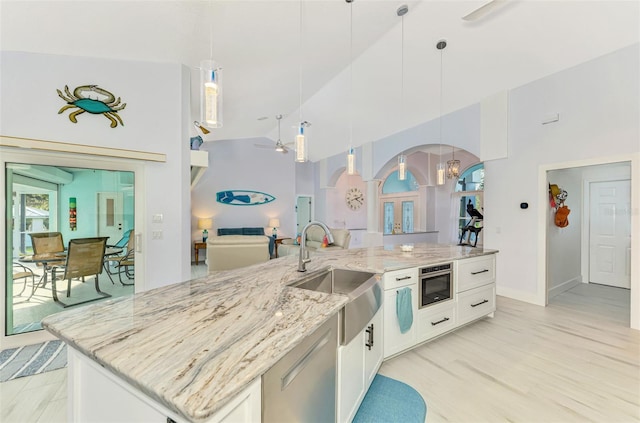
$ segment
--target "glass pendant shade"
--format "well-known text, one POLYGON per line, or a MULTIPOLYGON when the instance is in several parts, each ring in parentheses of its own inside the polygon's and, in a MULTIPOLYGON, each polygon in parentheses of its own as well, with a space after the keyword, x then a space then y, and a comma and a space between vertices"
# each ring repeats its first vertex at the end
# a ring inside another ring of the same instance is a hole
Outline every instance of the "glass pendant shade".
POLYGON ((203 60, 200 67, 201 91, 201 119, 200 121, 202 125, 211 128, 217 128, 222 127, 223 123, 222 114, 222 69, 212 60, 203 60))
POLYGON ((295 162, 305 162, 308 160, 307 141, 304 131, 304 127, 305 127, 304 123, 301 123, 298 129, 298 132, 295 139, 295 162))
POLYGON ((403 153, 398 156, 398 179, 401 180, 406 180, 406 157, 403 153))
POLYGON ((457 179, 460 175, 460 160, 453 159, 448 161, 447 162, 447 178, 450 179, 457 179))
POLYGON ((351 147, 347 155, 347 174, 350 175, 354 175, 355 173, 355 152, 353 148, 354 147, 351 147))
POLYGON ((441 162, 440 161, 437 165, 436 169, 437 173, 437 185, 444 185, 445 183, 445 175, 446 171, 445 168, 445 164, 441 162))

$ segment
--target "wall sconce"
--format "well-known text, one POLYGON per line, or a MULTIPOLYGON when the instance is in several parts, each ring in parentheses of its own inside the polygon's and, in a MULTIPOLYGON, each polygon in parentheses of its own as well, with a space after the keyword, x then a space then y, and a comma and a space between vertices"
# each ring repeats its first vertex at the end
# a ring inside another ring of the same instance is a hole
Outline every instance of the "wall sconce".
POLYGON ((398 156, 398 180, 406 180, 406 157, 403 153, 398 156))
POLYGON ((213 220, 210 218, 202 218, 198 219, 198 229, 202 229, 203 230, 202 235, 203 240, 201 241, 206 242, 208 237, 208 229, 211 229, 213 226, 213 220))
POLYGON ((217 65, 213 60, 203 60, 200 67, 201 85, 201 121, 202 125, 211 128, 217 128, 222 127, 222 68, 217 65))
POLYGON ((279 219, 277 218, 271 218, 269 221, 268 226, 272 228, 272 234, 274 238, 277 238, 277 229, 279 228, 280 224, 279 219))

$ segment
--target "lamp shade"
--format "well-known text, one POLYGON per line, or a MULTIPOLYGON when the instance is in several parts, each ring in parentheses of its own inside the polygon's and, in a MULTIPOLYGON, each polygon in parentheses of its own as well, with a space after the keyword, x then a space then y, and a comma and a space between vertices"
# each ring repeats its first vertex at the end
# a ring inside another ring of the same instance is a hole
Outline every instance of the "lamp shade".
POLYGON ((275 218, 273 218, 269 220, 269 222, 268 227, 275 228, 279 228, 280 224, 279 219, 275 218))
POLYGON ((213 224, 213 220, 210 218, 201 218, 199 219, 198 220, 198 229, 200 229, 207 230, 212 228, 213 224))

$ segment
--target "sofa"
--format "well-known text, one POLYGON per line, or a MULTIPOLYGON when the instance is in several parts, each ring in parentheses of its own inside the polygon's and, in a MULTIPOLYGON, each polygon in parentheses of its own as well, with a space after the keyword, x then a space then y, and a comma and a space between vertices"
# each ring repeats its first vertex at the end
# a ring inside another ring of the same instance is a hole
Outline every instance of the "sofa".
MULTIPOLYGON (((334 243, 330 244, 326 247, 322 248, 322 243, 325 233, 321 227, 317 226, 312 226, 307 230, 306 247, 309 251, 319 252, 326 251, 333 251, 337 250, 348 249, 351 237, 350 231, 346 229, 329 229, 334 239, 334 243)), ((295 244, 295 240, 291 239, 284 239, 278 248, 278 256, 281 257, 289 255, 298 255, 299 253, 300 246, 295 244)))
POLYGON ((269 237, 264 234, 264 228, 219 228, 217 237, 210 237, 207 242, 207 262, 209 271, 228 270, 247 266, 258 263, 270 261, 273 249, 273 238, 269 237))

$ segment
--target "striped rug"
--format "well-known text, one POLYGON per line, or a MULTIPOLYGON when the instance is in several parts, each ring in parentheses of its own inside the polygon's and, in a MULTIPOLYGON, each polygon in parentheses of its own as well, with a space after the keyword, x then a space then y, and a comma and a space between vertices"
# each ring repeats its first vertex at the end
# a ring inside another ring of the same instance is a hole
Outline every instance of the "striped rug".
POLYGON ((18 378, 32 375, 62 368, 67 365, 67 361, 66 344, 59 340, 55 340, 38 344, 8 349, 0 351, 0 382, 4 382, 18 378))

